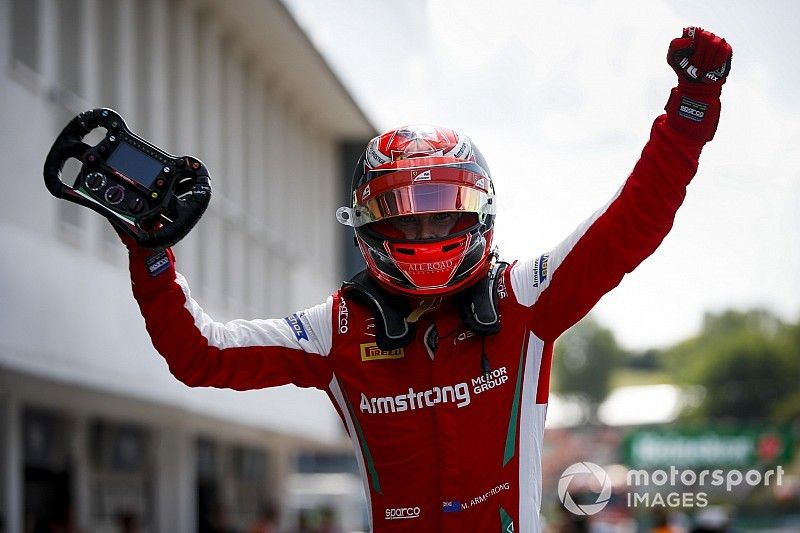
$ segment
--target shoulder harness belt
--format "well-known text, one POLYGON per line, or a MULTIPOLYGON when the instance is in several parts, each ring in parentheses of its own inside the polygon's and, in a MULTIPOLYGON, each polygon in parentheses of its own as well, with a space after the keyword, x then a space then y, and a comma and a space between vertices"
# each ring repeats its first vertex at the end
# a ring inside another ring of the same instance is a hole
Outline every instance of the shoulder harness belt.
MULTIPOLYGON (((412 342, 416 334, 416 324, 408 319, 413 310, 407 299, 390 293, 382 288, 363 270, 342 285, 342 291, 368 306, 372 312, 375 321, 376 343, 381 350, 393 350, 406 346, 412 342)), ((462 323, 475 333, 484 336, 496 334, 500 329, 500 316, 497 310, 498 294, 497 285, 508 263, 494 262, 491 267, 488 274, 477 283, 455 295, 455 302, 460 311, 462 323)))

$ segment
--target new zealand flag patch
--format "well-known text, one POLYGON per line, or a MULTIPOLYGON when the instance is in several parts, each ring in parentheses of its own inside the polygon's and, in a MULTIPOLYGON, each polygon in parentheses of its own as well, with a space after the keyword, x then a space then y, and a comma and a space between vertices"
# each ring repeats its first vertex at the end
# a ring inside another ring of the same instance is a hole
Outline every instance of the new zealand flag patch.
POLYGON ((460 512, 462 508, 462 505, 460 501, 447 501, 443 502, 443 506, 442 511, 448 513, 460 512))
POLYGON ((170 261, 166 251, 162 250, 150 256, 146 259, 146 263, 150 277, 156 277, 170 268, 170 261))

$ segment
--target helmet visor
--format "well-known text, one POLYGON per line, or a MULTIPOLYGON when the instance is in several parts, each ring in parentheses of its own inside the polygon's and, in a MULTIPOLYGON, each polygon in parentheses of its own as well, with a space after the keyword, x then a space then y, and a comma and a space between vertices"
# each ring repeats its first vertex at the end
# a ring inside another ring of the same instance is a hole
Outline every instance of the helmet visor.
POLYGON ((494 214, 494 196, 470 186, 450 183, 417 183, 412 185, 395 188, 369 198, 363 202, 356 204, 352 210, 352 221, 343 222, 349 225, 358 226, 400 216, 442 212, 475 212, 482 219, 483 215, 494 214))

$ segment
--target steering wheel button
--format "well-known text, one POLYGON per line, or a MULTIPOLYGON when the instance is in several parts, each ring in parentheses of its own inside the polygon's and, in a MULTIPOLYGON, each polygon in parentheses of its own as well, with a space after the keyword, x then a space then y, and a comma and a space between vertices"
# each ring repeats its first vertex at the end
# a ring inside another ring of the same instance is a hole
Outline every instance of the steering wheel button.
POLYGON ((114 205, 119 204, 123 200, 124 196, 124 191, 122 187, 117 185, 107 188, 105 195, 105 200, 110 204, 114 205))
POLYGON ((106 178, 102 173, 98 172, 90 172, 86 177, 86 183, 87 187, 91 190, 96 191, 103 187, 106 182, 106 178))
POLYGON ((129 208, 132 213, 137 214, 142 211, 144 205, 142 199, 137 197, 129 202, 129 208))

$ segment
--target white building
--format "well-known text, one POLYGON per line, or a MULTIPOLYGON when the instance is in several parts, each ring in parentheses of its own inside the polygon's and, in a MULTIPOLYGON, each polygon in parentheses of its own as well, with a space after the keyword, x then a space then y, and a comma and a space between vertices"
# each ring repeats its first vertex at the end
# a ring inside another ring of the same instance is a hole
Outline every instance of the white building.
MULTIPOLYGON (((249 317, 280 317, 321 301, 340 284, 344 269, 344 228, 337 227, 333 214, 346 196, 344 146, 365 141, 375 133, 371 124, 278 0, 0 0, 0 157, 4 163, 0 201, 0 517, 5 531, 21 531, 37 517, 58 521, 66 511, 83 531, 116 531, 123 511, 136 516, 143 531, 179 532, 202 529, 215 503, 223 505, 231 523, 240 529, 253 521, 262 500, 283 501, 295 457, 300 450, 349 449, 335 414, 322 393, 290 387, 242 393, 226 390, 190 389, 175 380, 151 346, 130 290, 125 252, 105 220, 95 213, 49 196, 42 182, 43 159, 58 132, 78 111, 103 106, 116 108, 133 130, 170 153, 198 155, 211 171, 214 188, 211 206, 197 228, 177 247, 179 267, 192 284, 193 295, 216 320, 249 317)), ((65 176, 74 177, 77 163, 66 168, 65 176)))

